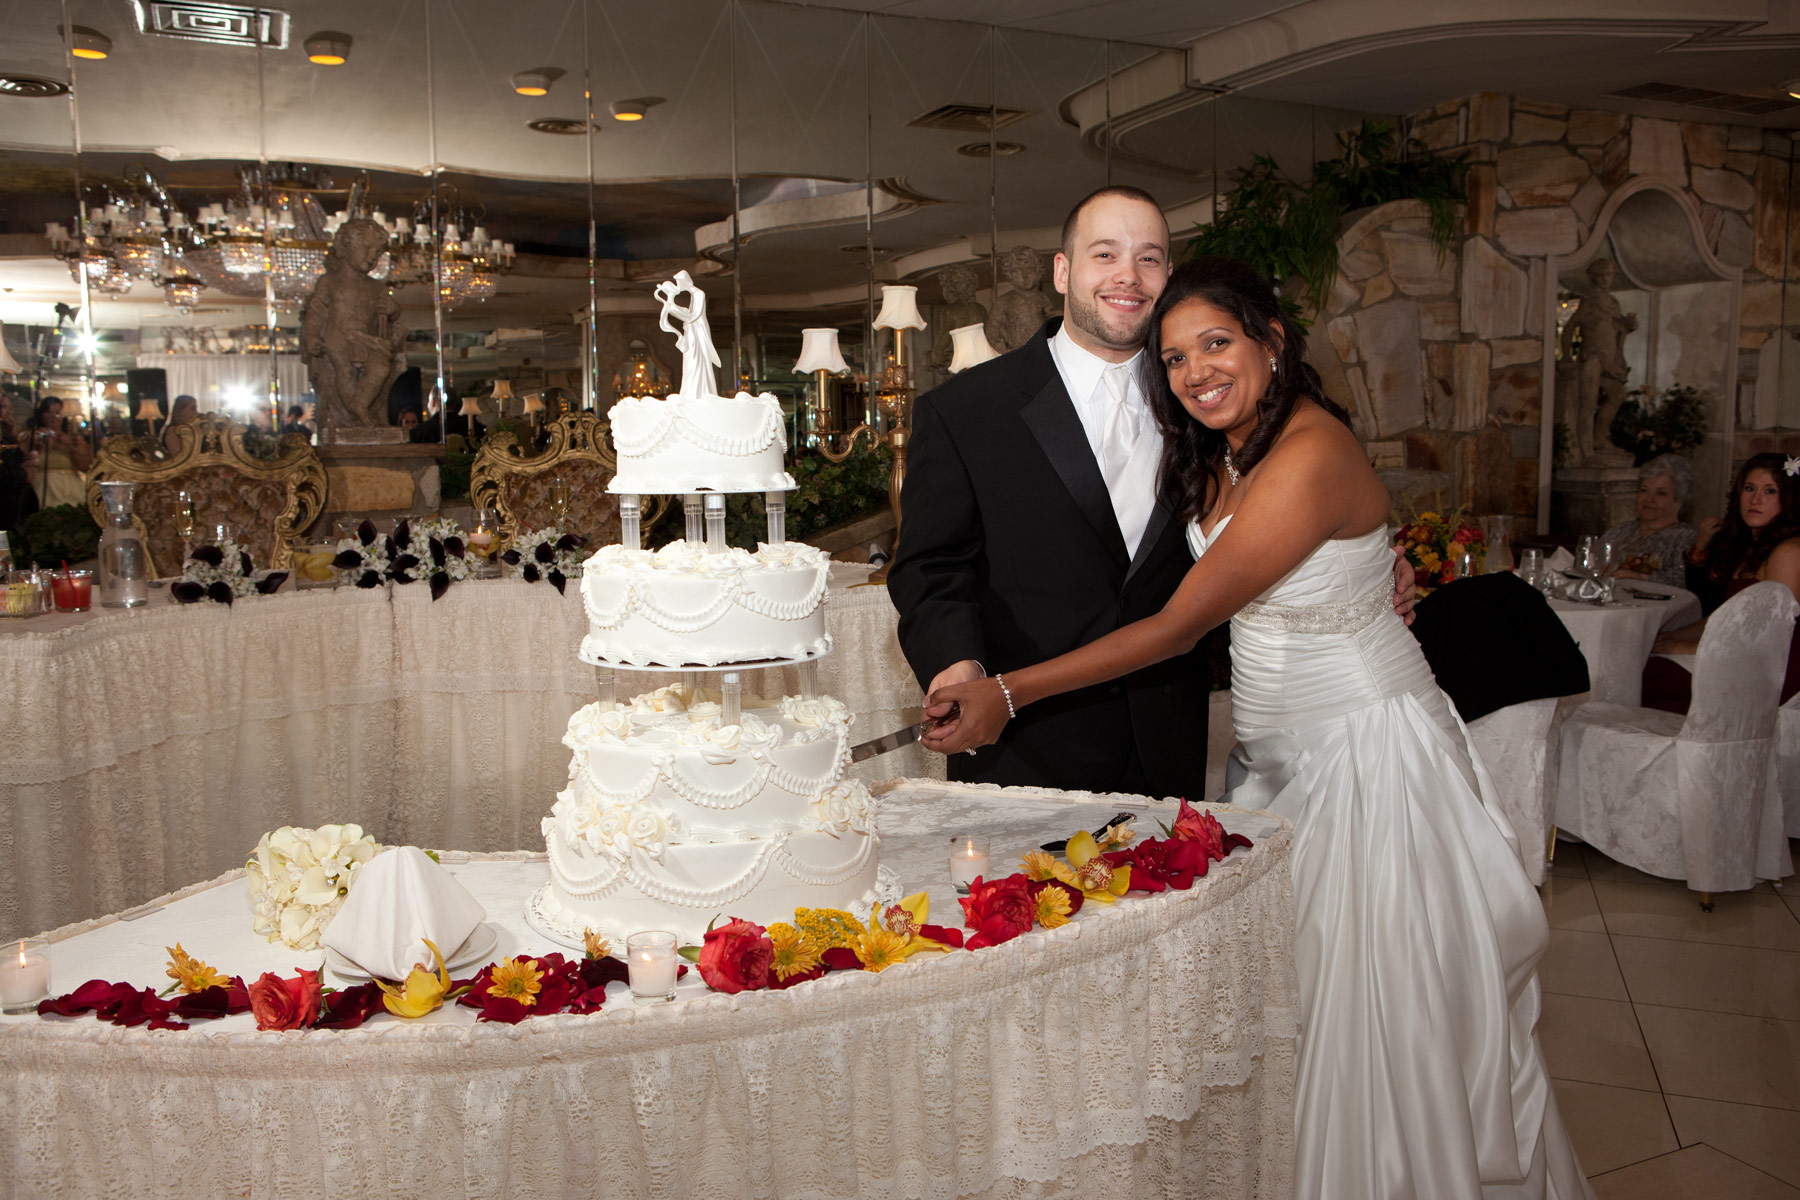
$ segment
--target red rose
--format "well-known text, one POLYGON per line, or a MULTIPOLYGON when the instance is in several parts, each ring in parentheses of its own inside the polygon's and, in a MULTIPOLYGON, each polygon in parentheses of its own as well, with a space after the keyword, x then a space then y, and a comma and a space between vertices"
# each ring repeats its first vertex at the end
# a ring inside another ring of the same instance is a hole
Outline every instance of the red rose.
POLYGON ((713 928, 705 934, 697 965, 704 982, 714 990, 729 993, 763 989, 769 986, 773 948, 764 928, 740 919, 733 919, 724 925, 713 928))
POLYGON ((1211 858, 1223 858, 1223 853, 1213 853, 1213 848, 1222 843, 1223 831, 1216 818, 1209 812, 1192 808, 1183 797, 1171 834, 1175 839, 1200 842, 1211 858))
POLYGON ((307 1028, 313 1025, 319 1013, 321 990, 318 971, 299 969, 295 978, 283 978, 267 971, 247 988, 250 1004, 258 1028, 264 1030, 286 1030, 307 1028))
POLYGON ((989 882, 979 877, 971 883, 969 896, 960 900, 965 913, 965 926, 977 931, 965 946, 972 950, 1002 943, 1030 930, 1035 922, 1035 905, 1028 881, 1022 873, 1016 873, 1001 881, 989 882))

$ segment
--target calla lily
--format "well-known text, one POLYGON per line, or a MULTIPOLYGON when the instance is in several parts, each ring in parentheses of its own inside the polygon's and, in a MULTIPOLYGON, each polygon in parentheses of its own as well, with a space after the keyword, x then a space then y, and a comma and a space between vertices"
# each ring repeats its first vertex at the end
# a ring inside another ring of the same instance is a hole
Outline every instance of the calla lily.
POLYGON ((426 970, 423 964, 415 964, 404 983, 398 986, 376 979, 383 994, 382 1001, 388 1011, 402 1018, 415 1019, 436 1010, 448 999, 453 998, 450 994, 450 980, 441 951, 431 939, 422 939, 433 955, 437 964, 436 974, 426 970))
POLYGON ((1104 858, 1098 843, 1090 833, 1082 831, 1070 838, 1064 854, 1074 871, 1073 883, 1087 899, 1111 903, 1130 889, 1130 866, 1116 866, 1104 858))

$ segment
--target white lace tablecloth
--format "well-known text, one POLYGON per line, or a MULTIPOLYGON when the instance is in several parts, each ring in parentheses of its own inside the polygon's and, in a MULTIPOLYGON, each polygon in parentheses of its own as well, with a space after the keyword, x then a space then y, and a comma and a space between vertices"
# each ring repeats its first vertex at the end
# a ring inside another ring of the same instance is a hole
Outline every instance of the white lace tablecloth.
MULTIPOLYGON (((594 672, 574 656, 585 627, 578 589, 498 580, 460 582, 434 604, 423 586, 305 591, 239 600, 234 606, 168 604, 160 590, 147 608, 0 622, 0 677, 8 685, 0 716, 0 902, 0 936, 22 934, 74 919, 119 910, 241 864, 262 832, 285 824, 360 823, 382 841, 458 849, 541 849, 540 821, 567 780, 569 753, 560 743, 570 713, 596 696, 594 672)), ((894 636, 896 618, 884 587, 857 587, 868 567, 834 567, 826 618, 837 652, 820 664, 820 686, 856 712, 855 736, 873 737, 915 720, 921 695, 894 636)), ((865 780, 943 774, 943 758, 913 746, 853 768, 865 780)), ((796 670, 778 681, 747 673, 745 690, 771 696, 799 690, 796 670)), ((675 678, 621 673, 621 696, 675 678)))
MULTIPOLYGON (((176 1032, 113 1028, 89 1018, 0 1017, 0 1174, 21 1196, 244 1196, 965 1197, 1137 1196, 1284 1197, 1291 1191, 1293 1059, 1297 998, 1292 943, 1291 826, 1268 814, 1222 809, 1222 823, 1255 839, 1189 890, 1086 906, 1071 925, 977 952, 925 956, 877 975, 841 972, 789 991, 715 995, 689 976, 672 1005, 638 1009, 616 984, 599 1014, 535 1018, 516 1026, 476 1025, 465 1008, 404 1024, 383 1012, 358 1030, 258 1033, 246 1014, 176 1032)), ((952 834, 988 831, 997 862, 1010 863, 1033 844, 1099 823, 1144 799, 904 781, 884 797, 882 855, 909 890, 929 886, 934 919, 957 924, 944 861, 952 834)), ((319 966, 319 957, 270 946, 252 934, 241 871, 132 915, 71 926, 52 935, 53 989, 60 994, 90 977, 160 983, 165 947, 174 943, 234 975, 319 966)), ((448 864, 501 928, 497 955, 553 950, 521 921, 523 899, 546 877, 541 855, 453 856, 448 864)))
POLYGON ((1603 607, 1555 597, 1548 602, 1579 645, 1590 669, 1590 698, 1635 708, 1641 703, 1642 673, 1658 633, 1686 626, 1702 619, 1699 600, 1691 591, 1646 581, 1634 581, 1616 586, 1617 602, 1603 607), (1670 595, 1668 600, 1650 600, 1631 597, 1625 588, 1670 595))

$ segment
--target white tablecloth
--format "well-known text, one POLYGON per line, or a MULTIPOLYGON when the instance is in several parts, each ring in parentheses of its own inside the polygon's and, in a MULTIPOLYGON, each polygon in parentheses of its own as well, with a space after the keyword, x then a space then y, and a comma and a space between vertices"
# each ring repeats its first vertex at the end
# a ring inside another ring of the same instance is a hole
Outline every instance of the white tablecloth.
MULTIPOLYGON (((1225 826, 1257 838, 1188 891, 1085 906, 1074 923, 983 951, 923 957, 878 975, 841 973, 786 991, 723 996, 685 979, 672 1006, 635 1008, 616 985, 600 1013, 477 1027, 468 1010, 445 1011, 411 1024, 380 1013, 359 1030, 258 1034, 247 1015, 168 1032, 112 1028, 87 1018, 0 1017, 0 1178, 29 1196, 405 1196, 810 1197, 1285 1196, 1290 1192, 1296 983, 1292 946, 1291 827, 1270 815, 1223 810, 1225 826)), ((1143 800, 912 781, 884 797, 882 856, 908 887, 931 886, 933 918, 954 922, 944 853, 952 833, 988 831, 998 862, 1143 800)), ((233 975, 319 966, 319 956, 273 948, 251 934, 241 872, 137 914, 59 930, 50 951, 58 994, 91 977, 160 983, 166 944, 184 948, 233 975)), ((449 862, 501 928, 497 955, 552 950, 520 920, 523 899, 546 878, 541 855, 449 862)))
MULTIPOLYGON (((147 608, 0 622, 0 670, 9 702, 0 712, 0 858, 0 936, 125 908, 239 865, 262 832, 280 825, 356 821, 384 841, 456 849, 540 849, 539 823, 567 779, 568 751, 560 743, 570 713, 595 697, 594 672, 574 657, 585 626, 578 590, 498 580, 460 582, 435 604, 425 587, 319 590, 240 600, 235 606, 166 604, 160 590, 147 608)), ((820 687, 856 712, 855 735, 873 737, 912 721, 921 694, 899 651, 885 587, 855 587, 868 568, 835 567, 826 616, 837 651, 820 664, 820 687)), ((943 774, 943 759, 914 746, 854 767, 864 780, 943 774)), ((745 690, 771 696, 798 691, 797 671, 778 681, 747 673, 745 690)), ((621 695, 675 678, 620 674, 621 695)))
POLYGON ((1687 590, 1649 582, 1633 581, 1616 585, 1617 603, 1602 607, 1554 597, 1549 604, 1578 643, 1590 669, 1590 698, 1631 707, 1640 706, 1642 672, 1657 636, 1663 631, 1680 628, 1700 620, 1702 615, 1698 598, 1687 590), (1668 594, 1672 598, 1660 601, 1633 598, 1625 588, 1668 594))

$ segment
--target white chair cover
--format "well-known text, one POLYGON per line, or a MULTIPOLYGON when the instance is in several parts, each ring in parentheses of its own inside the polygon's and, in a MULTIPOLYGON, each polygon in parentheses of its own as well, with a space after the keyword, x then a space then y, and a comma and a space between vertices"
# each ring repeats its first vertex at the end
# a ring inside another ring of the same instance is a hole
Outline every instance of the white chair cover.
POLYGON ((1796 693, 1779 711, 1777 730, 1777 752, 1780 795, 1784 810, 1786 835, 1791 838, 1800 838, 1800 693, 1796 693))
POLYGON ((1545 876, 1548 839, 1555 812, 1561 725, 1559 698, 1549 697, 1507 706, 1466 724, 1472 743, 1496 784, 1497 799, 1516 836, 1521 865, 1534 887, 1542 884, 1545 876))
POLYGON ((1779 797, 1775 743, 1779 693, 1794 621, 1800 605, 1784 584, 1766 581, 1747 588, 1712 614, 1696 654, 1691 706, 1687 717, 1594 701, 1572 712, 1563 724, 1556 824, 1619 861, 1656 876, 1685 880, 1689 888, 1707 893, 1748 889, 1759 879, 1779 879, 1793 873, 1779 797))

